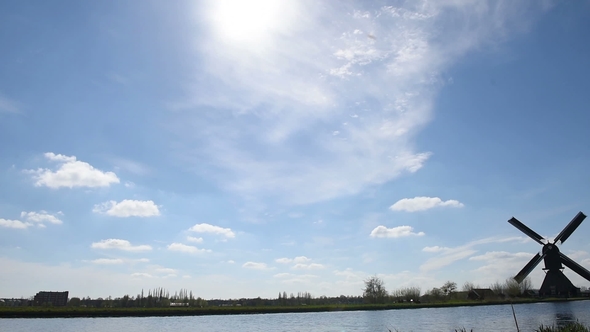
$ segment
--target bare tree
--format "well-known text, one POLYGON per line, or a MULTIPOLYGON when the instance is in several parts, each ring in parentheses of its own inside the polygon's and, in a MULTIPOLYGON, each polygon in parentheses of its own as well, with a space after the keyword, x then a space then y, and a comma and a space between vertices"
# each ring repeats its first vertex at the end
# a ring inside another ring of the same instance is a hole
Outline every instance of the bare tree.
POLYGON ((532 288, 532 282, 530 278, 531 277, 526 277, 520 284, 520 291, 523 295, 527 293, 527 291, 531 290, 532 288))
POLYGON ((468 292, 476 288, 476 286, 471 282, 467 281, 463 284, 462 289, 462 291, 468 292))
POLYGON ((505 285, 501 283, 498 281, 496 281, 496 282, 491 285, 490 284, 490 289, 497 295, 499 296, 505 293, 505 285))
POLYGON ((520 295, 521 291, 520 285, 513 277, 509 277, 511 278, 506 279, 504 290, 506 295, 513 297, 520 295))
POLYGON ((420 298, 421 290, 419 287, 407 287, 399 289, 398 289, 391 292, 391 297, 396 301, 400 301, 405 300, 403 301, 417 300, 420 298))
POLYGON ((366 302, 371 304, 384 303, 386 298, 388 294, 385 288, 383 280, 377 277, 378 276, 374 276, 364 281, 365 285, 363 296, 366 302))

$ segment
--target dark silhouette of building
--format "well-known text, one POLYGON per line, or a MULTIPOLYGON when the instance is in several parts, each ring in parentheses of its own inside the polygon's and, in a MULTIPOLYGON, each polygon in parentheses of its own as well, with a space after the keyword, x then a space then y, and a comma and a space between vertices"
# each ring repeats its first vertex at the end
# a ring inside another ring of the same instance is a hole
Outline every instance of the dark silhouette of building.
POLYGON ((495 292, 488 288, 483 289, 475 288, 471 290, 467 293, 467 298, 471 300, 488 300, 495 299, 499 296, 498 295, 494 293, 495 292))
POLYGON ((60 292, 42 291, 36 294, 33 301, 34 305, 47 305, 47 304, 55 306, 66 306, 67 304, 69 291, 60 292))

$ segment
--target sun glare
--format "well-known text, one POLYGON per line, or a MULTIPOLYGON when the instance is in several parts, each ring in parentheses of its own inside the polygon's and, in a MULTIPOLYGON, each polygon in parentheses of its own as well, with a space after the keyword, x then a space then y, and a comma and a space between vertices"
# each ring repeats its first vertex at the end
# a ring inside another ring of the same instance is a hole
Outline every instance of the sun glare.
POLYGON ((284 17, 285 9, 282 1, 270 0, 252 0, 248 1, 232 0, 217 0, 212 3, 213 8, 210 18, 219 37, 223 38, 229 42, 253 43, 258 44, 263 43, 269 39, 283 28, 285 22, 284 17))

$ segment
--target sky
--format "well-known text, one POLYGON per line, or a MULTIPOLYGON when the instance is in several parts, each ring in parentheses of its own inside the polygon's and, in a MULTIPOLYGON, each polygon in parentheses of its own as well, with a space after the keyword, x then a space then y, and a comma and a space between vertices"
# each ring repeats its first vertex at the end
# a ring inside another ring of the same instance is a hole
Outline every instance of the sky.
MULTIPOLYGON (((162 286, 172 292, 185 288, 203 298, 277 297, 278 292, 308 292, 315 296, 362 295, 363 280, 378 275, 388 290, 418 286, 424 292, 451 280, 462 286, 466 281, 484 287, 515 275, 542 248, 506 221, 513 216, 551 241, 579 211, 590 213, 589 63, 590 1, 441 0, 433 1, 173 1, 1 1, 0 5, 0 297, 29 297, 42 290, 70 291, 70 296, 116 297, 162 286)), ((585 221, 561 247, 561 252, 590 269, 590 221, 585 221)), ((544 275, 542 262, 530 275, 534 287, 540 287, 544 275)), ((578 286, 590 286, 590 282, 565 269, 565 274, 578 286)))

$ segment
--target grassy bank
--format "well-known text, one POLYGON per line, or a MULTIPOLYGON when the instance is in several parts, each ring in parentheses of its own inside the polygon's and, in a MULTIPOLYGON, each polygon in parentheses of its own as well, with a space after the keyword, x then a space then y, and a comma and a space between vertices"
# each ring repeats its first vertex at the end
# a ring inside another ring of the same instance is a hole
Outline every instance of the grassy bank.
POLYGON ((547 326, 541 325, 541 327, 537 330, 535 331, 540 332, 590 332, 590 328, 580 323, 576 322, 574 323, 568 324, 564 326, 559 327, 553 326, 547 326))
MULTIPOLYGON (((288 313, 344 311, 378 310, 434 308, 465 306, 498 305, 511 303, 506 301, 483 302, 463 301, 453 301, 455 302, 410 304, 412 303, 346 305, 286 306, 217 307, 211 306, 201 308, 197 307, 181 308, 177 307, 163 308, 93 308, 71 307, 0 307, 0 318, 41 318, 74 317, 137 317, 160 316, 185 316, 208 315, 255 314, 288 313)), ((511 302, 515 304, 523 303, 567 301, 563 299, 545 299, 541 300, 527 299, 522 299, 511 302)), ((588 300, 584 299, 570 299, 568 300, 588 300)))

